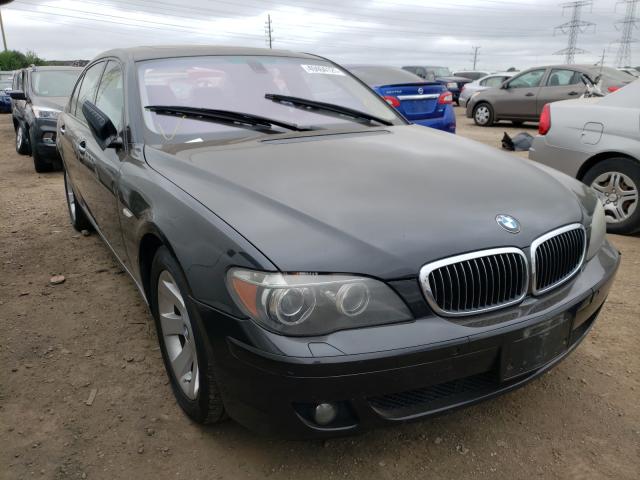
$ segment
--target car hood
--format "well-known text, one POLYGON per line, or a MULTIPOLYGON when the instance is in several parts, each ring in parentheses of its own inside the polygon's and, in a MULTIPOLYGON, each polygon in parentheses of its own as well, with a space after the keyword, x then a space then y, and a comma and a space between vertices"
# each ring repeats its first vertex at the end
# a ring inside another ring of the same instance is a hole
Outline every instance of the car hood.
POLYGON ((68 101, 68 97, 50 97, 34 96, 30 99, 32 100, 32 104, 37 106, 57 109, 59 110, 63 110, 68 101))
POLYGON ((581 221, 582 211, 576 194, 553 177, 524 160, 487 146, 446 133, 418 126, 396 126, 382 130, 323 135, 316 132, 279 136, 266 141, 250 140, 232 144, 195 143, 160 147, 145 146, 145 156, 150 166, 218 215, 260 250, 282 271, 309 271, 359 273, 387 279, 414 277, 425 263, 459 253, 502 246, 528 247, 533 239, 559 226, 581 221), (495 220, 497 214, 510 214, 521 222, 521 232, 514 235, 502 229, 495 220))

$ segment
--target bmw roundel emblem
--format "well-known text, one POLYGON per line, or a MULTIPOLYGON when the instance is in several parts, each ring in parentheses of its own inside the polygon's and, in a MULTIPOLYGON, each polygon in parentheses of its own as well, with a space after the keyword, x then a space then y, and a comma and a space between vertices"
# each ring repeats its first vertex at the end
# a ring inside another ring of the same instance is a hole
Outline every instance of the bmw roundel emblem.
POLYGON ((418 89, 418 93, 421 94, 423 94, 424 91, 422 87, 419 87, 418 89))
POLYGON ((496 216, 496 221, 502 228, 510 233, 516 234, 520 232, 520 223, 513 217, 508 215, 500 214, 496 216))

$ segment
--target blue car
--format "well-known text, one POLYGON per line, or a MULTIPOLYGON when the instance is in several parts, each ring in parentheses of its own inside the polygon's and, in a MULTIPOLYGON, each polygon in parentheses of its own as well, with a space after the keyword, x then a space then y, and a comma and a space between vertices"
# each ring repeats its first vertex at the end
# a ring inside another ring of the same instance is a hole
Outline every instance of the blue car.
POLYGON ((456 131, 456 119, 452 104, 453 100, 452 94, 441 83, 433 82, 428 82, 416 75, 400 68, 368 65, 346 67, 358 78, 372 88, 403 115, 406 119, 413 123, 453 133, 456 131))
POLYGON ((11 99, 5 90, 11 89, 13 76, 13 72, 8 72, 0 71, 0 112, 5 113, 11 112, 11 99))

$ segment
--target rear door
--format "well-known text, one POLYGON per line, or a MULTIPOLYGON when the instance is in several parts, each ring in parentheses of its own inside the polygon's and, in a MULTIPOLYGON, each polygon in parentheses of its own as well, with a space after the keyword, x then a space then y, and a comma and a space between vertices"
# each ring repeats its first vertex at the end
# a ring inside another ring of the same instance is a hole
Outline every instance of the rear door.
POLYGON ((553 68, 548 75, 544 84, 540 89, 537 99, 537 108, 536 113, 539 116, 545 104, 566 99, 577 98, 584 93, 586 88, 581 79, 582 72, 576 70, 553 68))
POLYGON ((68 144, 67 150, 63 150, 65 157, 65 161, 75 192, 95 220, 94 210, 96 202, 93 189, 93 178, 95 174, 95 160, 87 150, 87 139, 92 136, 85 118, 82 112, 82 105, 84 101, 94 102, 98 85, 106 63, 105 61, 100 61, 90 66, 85 72, 79 87, 77 98, 72 98, 69 111, 61 123, 60 128, 64 127, 66 140, 68 144))
POLYGON ((547 69, 542 68, 528 71, 512 78, 500 92, 496 94, 493 103, 494 109, 498 118, 529 119, 538 119, 537 104, 537 98, 547 69))
POLYGON ((387 85, 377 87, 378 92, 391 103, 393 99, 397 99, 399 103, 397 110, 409 120, 414 121, 440 117, 444 115, 445 105, 438 104, 438 100, 444 88, 439 84, 420 83, 410 84, 387 85))

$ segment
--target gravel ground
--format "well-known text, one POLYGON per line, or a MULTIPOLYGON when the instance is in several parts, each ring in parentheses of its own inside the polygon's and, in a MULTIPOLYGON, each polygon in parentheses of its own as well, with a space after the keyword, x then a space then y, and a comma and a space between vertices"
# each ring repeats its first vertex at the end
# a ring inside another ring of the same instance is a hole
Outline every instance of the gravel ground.
MULTIPOLYGON (((79 236, 68 223, 61 173, 37 175, 30 158, 15 154, 9 115, 0 116, 0 317, 3 333, 0 337, 0 479, 46 478, 53 479, 242 479, 247 478, 362 479, 515 478, 637 479, 640 475, 640 359, 637 336, 640 323, 640 237, 612 237, 624 256, 615 286, 595 328, 575 353, 553 371, 522 389, 489 402, 434 419, 370 432, 361 436, 320 442, 286 441, 259 437, 230 421, 216 428, 204 428, 190 422, 179 410, 171 394, 148 313, 129 278, 121 270, 97 236, 79 236), (50 277, 61 274, 67 279, 60 285, 50 285, 50 277)), ((514 133, 523 130, 502 127, 478 129, 459 113, 459 134, 499 147, 503 131, 514 133)))

